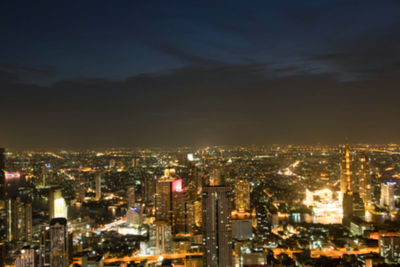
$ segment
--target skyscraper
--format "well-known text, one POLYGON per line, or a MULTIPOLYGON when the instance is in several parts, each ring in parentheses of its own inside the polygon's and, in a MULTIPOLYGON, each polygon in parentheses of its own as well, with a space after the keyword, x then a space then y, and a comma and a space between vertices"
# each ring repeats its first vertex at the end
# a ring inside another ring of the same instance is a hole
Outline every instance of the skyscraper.
POLYGON ((246 180, 239 180, 235 185, 235 201, 236 211, 240 213, 247 212, 251 211, 250 210, 250 185, 248 181, 246 180))
POLYGON ((68 266, 67 241, 67 220, 64 218, 55 218, 50 221, 50 267, 64 267, 68 266))
POLYGON ((202 226, 203 238, 204 254, 203 256, 204 266, 209 267, 228 267, 232 266, 232 248, 231 211, 229 195, 230 188, 220 183, 215 183, 215 181, 222 181, 217 177, 213 177, 213 182, 208 186, 203 186, 202 201, 203 211, 202 226))
POLYGON ((157 181, 156 188, 156 205, 155 210, 156 220, 159 221, 171 222, 172 218, 172 182, 174 179, 170 177, 163 177, 157 181))
POLYGON ((19 197, 18 198, 6 200, 6 214, 7 236, 7 242, 16 241, 30 241, 32 234, 32 208, 31 203, 23 203, 19 197))
POLYGON ((51 188, 49 194, 49 218, 51 219, 60 217, 67 218, 67 214, 68 208, 66 204, 65 199, 63 198, 61 189, 57 188, 51 188))
POLYGON ((362 153, 358 158, 358 167, 359 187, 359 192, 360 196, 363 201, 366 208, 371 207, 372 205, 372 193, 371 178, 369 166, 368 161, 368 157, 366 153, 362 153))
POLYGON ((127 207, 128 209, 136 207, 135 206, 135 187, 133 186, 129 186, 127 189, 127 207))
POLYGON ((380 203, 381 207, 388 208, 389 210, 393 210, 395 206, 394 197, 394 187, 396 183, 394 182, 386 181, 388 182, 381 183, 381 190, 380 203))
POLYGON ((102 176, 100 172, 98 173, 96 173, 95 179, 95 183, 96 191, 95 189, 96 195, 96 200, 100 200, 101 198, 101 176, 102 176))

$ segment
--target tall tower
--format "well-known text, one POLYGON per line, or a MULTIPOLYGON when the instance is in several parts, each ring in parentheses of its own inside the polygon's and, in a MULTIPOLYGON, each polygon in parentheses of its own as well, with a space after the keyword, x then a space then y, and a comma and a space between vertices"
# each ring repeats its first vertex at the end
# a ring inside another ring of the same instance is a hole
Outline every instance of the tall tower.
POLYGON ((220 185, 215 183, 217 177, 213 177, 214 183, 208 186, 203 186, 202 199, 202 204, 203 208, 202 215, 202 226, 204 251, 203 260, 205 267, 232 267, 232 241, 231 218, 231 211, 229 195, 230 188, 224 185, 220 185))
POLYGON ((351 193, 352 192, 351 179, 351 172, 350 167, 351 163, 350 156, 350 152, 348 142, 346 138, 346 142, 343 150, 343 148, 342 147, 341 155, 340 176, 340 184, 341 192, 343 196, 347 192, 351 193))
POLYGON ((67 220, 64 218, 55 218, 50 221, 50 267, 64 267, 68 266, 67 241, 67 220))
POLYGON ((351 176, 350 163, 351 165, 349 147, 347 139, 346 140, 346 144, 345 142, 344 150, 342 150, 341 172, 341 177, 340 183, 341 191, 343 198, 342 207, 343 205, 343 217, 347 219, 353 215, 353 196, 351 180, 351 176))

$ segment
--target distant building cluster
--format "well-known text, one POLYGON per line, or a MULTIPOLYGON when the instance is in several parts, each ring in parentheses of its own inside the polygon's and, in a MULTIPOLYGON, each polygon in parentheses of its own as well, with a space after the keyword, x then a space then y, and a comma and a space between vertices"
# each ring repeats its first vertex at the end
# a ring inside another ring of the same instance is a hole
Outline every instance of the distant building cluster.
POLYGON ((269 146, 233 147, 222 146, 199 148, 186 147, 142 149, 112 149, 101 151, 10 151, 0 148, 0 266, 32 267, 97 266, 186 266, 190 267, 317 266, 380 266, 386 264, 400 264, 400 223, 399 212, 400 146, 394 145, 351 144, 347 142, 340 146, 317 145, 313 146, 269 146))

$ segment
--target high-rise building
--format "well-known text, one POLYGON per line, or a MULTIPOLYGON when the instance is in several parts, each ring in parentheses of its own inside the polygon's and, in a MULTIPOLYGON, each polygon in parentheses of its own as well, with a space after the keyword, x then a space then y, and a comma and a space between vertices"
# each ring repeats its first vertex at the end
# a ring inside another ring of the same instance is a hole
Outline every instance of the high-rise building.
POLYGON ((15 267, 33 267, 37 266, 36 258, 36 254, 34 249, 29 247, 25 247, 20 251, 20 255, 17 258, 15 263, 15 267))
POLYGON ((351 163, 349 146, 347 140, 345 146, 341 148, 341 154, 340 175, 340 187, 342 195, 343 196, 348 192, 352 192, 351 179, 351 169, 350 167, 351 163))
POLYGON ((100 172, 98 173, 96 173, 95 179, 95 183, 96 191, 95 189, 96 195, 96 200, 100 200, 101 198, 101 178, 102 176, 100 172))
POLYGON ((85 202, 85 195, 86 187, 85 178, 79 171, 79 173, 76 179, 76 190, 75 188, 76 194, 76 201, 81 202, 81 203, 85 202))
POLYGON ((189 215, 191 209, 192 211, 190 204, 189 206, 187 192, 183 190, 183 184, 182 186, 183 180, 181 179, 177 179, 172 182, 172 204, 173 208, 172 215, 172 231, 174 234, 183 233, 189 233, 189 221, 190 217, 189 215))
POLYGON ((68 246, 67 237, 67 220, 64 218, 55 218, 50 221, 50 267, 64 267, 68 266, 68 261, 67 244, 68 246))
POLYGON ((400 237, 396 236, 381 236, 379 240, 379 245, 380 257, 381 255, 384 259, 385 257, 385 262, 389 264, 400 264, 400 237))
POLYGON ((129 186, 127 189, 127 207, 128 209, 136 207, 135 206, 135 187, 133 186, 129 186))
POLYGON ((49 194, 49 218, 51 219, 60 217, 67 218, 67 214, 68 208, 66 204, 65 199, 63 198, 61 189, 57 188, 51 188, 49 194))
POLYGON ((157 181, 156 188, 156 193, 155 216, 157 221, 164 221, 170 223, 172 220, 172 181, 175 179, 167 178, 161 178, 161 179, 157 181))
POLYGON ((18 197, 14 199, 6 199, 6 218, 7 240, 8 242, 15 241, 27 241, 31 240, 32 234, 32 208, 31 203, 25 203, 18 197))
POLYGON ((372 206, 372 194, 371 177, 370 173, 368 157, 366 153, 364 153, 358 157, 358 176, 359 186, 358 186, 360 196, 363 201, 366 208, 368 208, 372 206))
POLYGON ((43 229, 41 236, 40 249, 39 266, 48 267, 50 266, 50 254, 51 248, 50 231, 49 227, 46 227, 46 229, 43 229))
POLYGON ((203 186, 202 198, 203 216, 202 220, 203 244, 204 250, 203 259, 205 267, 232 267, 232 242, 231 215, 231 211, 229 195, 230 188, 221 183, 221 177, 213 177, 212 180, 211 185, 207 186, 203 186), (218 180, 218 184, 214 182, 218 180))
POLYGON ((248 181, 246 180, 239 180, 235 185, 235 201, 236 211, 240 213, 247 212, 251 211, 250 210, 250 185, 248 181))
POLYGON ((381 183, 381 190, 380 203, 381 207, 388 208, 389 210, 393 210, 395 206, 394 193, 394 188, 396 183, 388 181, 388 182, 381 183))

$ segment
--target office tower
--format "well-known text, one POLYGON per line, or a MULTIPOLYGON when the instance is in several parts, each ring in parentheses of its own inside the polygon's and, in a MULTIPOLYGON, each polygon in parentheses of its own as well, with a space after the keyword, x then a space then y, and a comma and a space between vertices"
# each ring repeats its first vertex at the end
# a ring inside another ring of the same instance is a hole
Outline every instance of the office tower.
POLYGON ((400 237, 394 236, 381 236, 379 240, 379 249, 380 255, 384 258, 386 263, 391 264, 399 264, 400 262, 400 237))
POLYGON ((78 176, 76 180, 76 201, 81 203, 85 202, 85 194, 86 188, 85 177, 79 172, 78 176))
POLYGON ((389 210, 393 210, 395 206, 394 195, 394 187, 396 183, 394 182, 383 182, 385 183, 381 183, 381 190, 380 203, 381 207, 388 208, 389 210))
POLYGON ((127 206, 128 210, 130 208, 134 208, 135 206, 135 187, 133 186, 129 186, 127 189, 127 206))
POLYGON ((365 207, 371 207, 372 205, 372 193, 371 178, 368 160, 368 157, 366 153, 362 153, 364 154, 360 155, 358 161, 359 165, 358 169, 359 185, 359 190, 360 196, 364 203, 365 207))
POLYGON ((183 184, 182 186, 183 180, 181 179, 177 179, 172 182, 172 201, 173 210, 172 215, 173 213, 172 220, 172 231, 174 234, 183 233, 187 233, 189 230, 188 220, 189 220, 188 212, 189 207, 187 199, 188 197, 186 193, 183 189, 183 184))
POLYGON ((96 195, 96 200, 100 200, 101 198, 101 175, 102 177, 101 173, 96 173, 95 179, 96 195))
POLYGON ((250 185, 248 181, 244 180, 239 180, 235 185, 235 201, 236 211, 240 213, 247 212, 251 211, 250 210, 250 185))
POLYGON ((153 203, 154 205, 154 198, 156 187, 156 180, 154 176, 150 174, 146 173, 144 178, 145 180, 144 192, 144 196, 143 197, 145 202, 152 205, 153 203))
POLYGON ((163 177, 157 181, 156 186, 156 198, 155 215, 157 221, 164 221, 170 223, 172 219, 172 184, 173 178, 163 177))
POLYGON ((176 179, 171 175, 175 174, 175 170, 166 168, 164 174, 164 176, 159 179, 156 184, 155 205, 156 242, 156 249, 158 253, 164 253, 166 250, 166 236, 170 230, 169 226, 171 225, 172 221, 172 182, 176 179))
POLYGON ((20 254, 17 258, 15 263, 15 267, 36 267, 37 265, 36 258, 36 254, 34 249, 29 247, 24 247, 20 252, 20 254))
POLYGON ((27 241, 31 240, 32 232, 32 208, 31 203, 23 203, 19 197, 13 199, 6 199, 6 222, 7 240, 8 242, 15 241, 27 241))
MULTIPOLYGON (((212 177, 209 186, 203 186, 202 199, 203 214, 202 223, 203 240, 204 252, 203 259, 205 267, 228 267, 232 266, 232 256, 231 217, 231 211, 229 195, 230 189, 222 184, 221 177, 212 177)), ((214 175, 220 175, 220 172, 215 172, 214 175)))
POLYGON ((50 267, 64 267, 68 266, 67 239, 67 220, 64 218, 55 218, 50 221, 50 267))
POLYGON ((67 212, 68 208, 66 204, 65 199, 63 198, 61 189, 55 188, 51 188, 49 194, 49 216, 50 220, 54 218, 62 217, 63 218, 67 218, 67 212))

